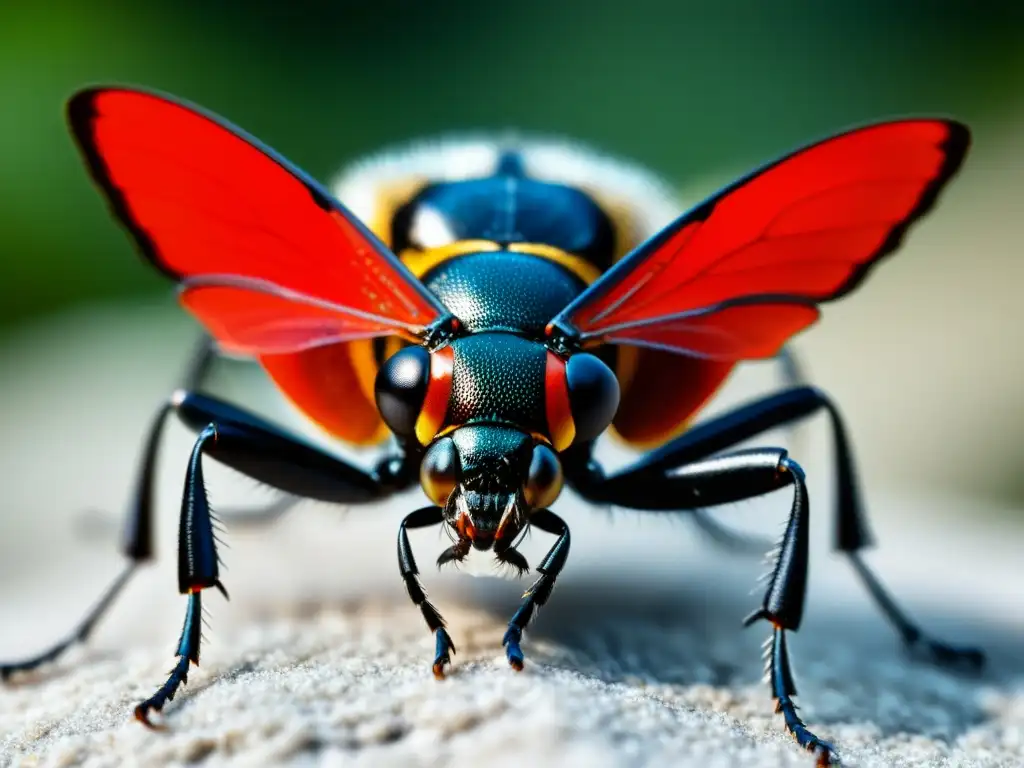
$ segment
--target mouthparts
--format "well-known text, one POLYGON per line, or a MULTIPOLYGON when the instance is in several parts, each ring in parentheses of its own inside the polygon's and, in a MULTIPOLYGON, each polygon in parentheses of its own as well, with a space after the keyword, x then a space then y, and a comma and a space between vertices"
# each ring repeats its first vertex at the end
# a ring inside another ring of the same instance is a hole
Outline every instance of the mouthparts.
POLYGON ((517 493, 497 492, 483 492, 464 488, 457 491, 456 505, 458 516, 455 522, 455 526, 461 538, 469 540, 475 549, 486 550, 520 529, 517 493))

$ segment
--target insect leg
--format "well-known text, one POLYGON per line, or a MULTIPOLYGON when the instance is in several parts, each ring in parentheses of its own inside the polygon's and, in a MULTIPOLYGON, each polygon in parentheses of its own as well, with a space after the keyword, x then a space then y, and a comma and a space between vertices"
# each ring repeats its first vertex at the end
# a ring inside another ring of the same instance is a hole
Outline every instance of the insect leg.
POLYGON ((801 746, 817 754, 820 765, 827 765, 834 752, 832 746, 815 736, 798 716, 792 697, 796 695, 785 646, 784 630, 798 630, 802 617, 806 591, 809 550, 809 504, 803 470, 781 448, 744 450, 710 457, 691 457, 675 466, 666 459, 641 462, 638 468, 614 475, 601 482, 595 481, 591 488, 602 500, 636 509, 668 511, 673 512, 730 503, 763 495, 788 486, 793 486, 793 498, 788 523, 776 556, 773 570, 760 608, 745 620, 746 626, 761 618, 774 626, 771 651, 768 657, 768 671, 777 711, 783 715, 786 726, 801 746))
MULTIPOLYGON (((772 542, 761 537, 747 535, 731 529, 721 523, 705 510, 693 510, 693 522, 712 541, 726 549, 739 553, 753 554, 762 553, 772 546, 772 542)), ((780 350, 775 359, 779 366, 779 376, 783 389, 789 389, 807 385, 809 381, 800 358, 788 344, 780 350)), ((789 449, 793 451, 798 430, 799 422, 787 424, 788 441, 789 449)))
POLYGON ((320 450, 257 416, 216 398, 196 393, 177 392, 169 403, 186 425, 199 432, 189 460, 185 479, 180 518, 178 572, 179 592, 188 595, 186 616, 176 652, 178 659, 167 680, 154 695, 136 706, 135 717, 147 725, 152 725, 149 718, 151 710, 160 711, 187 679, 190 664, 198 665, 201 635, 202 591, 213 586, 228 596, 219 578, 219 562, 203 472, 203 457, 210 457, 264 483, 290 494, 333 503, 359 503, 381 498, 401 485, 358 468, 320 450))
POLYGON ((438 525, 444 521, 444 511, 442 507, 430 506, 415 511, 406 516, 400 525, 397 550, 400 572, 410 599, 420 610, 430 630, 436 635, 436 651, 432 669, 433 673, 438 680, 444 678, 444 669, 450 662, 450 655, 457 651, 445 627, 444 619, 429 600, 418 576, 419 571, 411 547, 407 530, 438 525))
MULTIPOLYGON (((762 553, 773 544, 769 541, 760 537, 746 535, 728 528, 705 511, 697 509, 693 511, 693 520, 699 529, 719 545, 736 552, 753 554, 762 553)), ((784 389, 800 387, 808 384, 809 380, 799 357, 788 344, 781 349, 776 358, 779 364, 781 381, 784 389)), ((787 432, 792 436, 797 431, 798 423, 789 423, 787 432)), ((790 450, 793 450, 793 443, 789 442, 790 450)))
MULTIPOLYGON (((153 558, 154 551, 153 534, 153 493, 157 454, 170 406, 165 403, 160 408, 151 423, 145 442, 122 538, 122 549, 129 562, 97 602, 66 638, 31 658, 0 664, 0 680, 5 680, 15 673, 30 670, 55 660, 74 644, 86 641, 98 622, 110 607, 139 567, 153 558)), ((215 352, 210 338, 204 334, 190 357, 181 384, 187 389, 197 388, 206 377, 215 357, 215 352)))
MULTIPOLYGON (((567 478, 576 485, 580 493, 593 500, 631 506, 629 494, 613 491, 618 484, 635 485, 638 480, 653 480, 675 468, 697 459, 712 455, 768 430, 803 419, 824 411, 829 417, 833 433, 838 495, 834 546, 847 556, 872 597, 897 630, 908 648, 925 650, 938 663, 964 662, 977 668, 983 664, 984 656, 979 649, 968 647, 956 647, 928 636, 898 607, 860 557, 857 551, 873 543, 863 507, 852 450, 841 415, 829 397, 817 388, 806 386, 787 390, 747 405, 698 425, 667 444, 648 453, 631 466, 602 481, 599 468, 580 459, 566 465, 567 478), (616 498, 605 498, 611 492, 616 498)), ((664 501, 669 509, 676 501, 669 495, 664 501)))
POLYGON ((510 621, 502 642, 506 649, 506 654, 510 665, 518 671, 523 669, 524 657, 520 645, 522 634, 532 617, 535 609, 544 605, 550 596, 557 578, 564 566, 570 549, 570 531, 568 525, 558 516, 549 510, 544 509, 534 512, 530 517, 530 525, 557 536, 557 540, 536 570, 542 575, 523 595, 524 600, 510 621))
MULTIPOLYGON (((233 527, 244 526, 268 525, 282 517, 288 512, 302 502, 301 498, 286 494, 262 507, 253 510, 247 507, 244 511, 239 509, 218 509, 218 518, 221 522, 229 524, 233 527)), ((198 341, 180 388, 186 391, 196 391, 201 388, 218 356, 215 343, 211 336, 204 332, 198 341)))

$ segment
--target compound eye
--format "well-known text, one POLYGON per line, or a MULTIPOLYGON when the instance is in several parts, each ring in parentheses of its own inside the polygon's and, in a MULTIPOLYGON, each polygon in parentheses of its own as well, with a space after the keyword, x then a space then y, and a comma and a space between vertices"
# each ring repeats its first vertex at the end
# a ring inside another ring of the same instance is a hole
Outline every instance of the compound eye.
POLYGON ((428 498, 439 506, 445 506, 450 495, 455 490, 460 462, 456 447, 452 439, 448 437, 443 437, 432 445, 426 453, 421 463, 420 472, 421 485, 428 498))
POLYGON ((578 353, 569 358, 565 367, 570 410, 575 428, 575 441, 583 442, 595 439, 611 424, 619 406, 620 392, 618 380, 614 372, 596 356, 585 353, 578 353))
POLYGON ((429 445, 440 429, 445 417, 452 388, 454 359, 454 352, 449 345, 430 353, 423 347, 413 346, 404 348, 390 357, 379 370, 375 383, 375 397, 379 413, 389 428, 395 433, 404 437, 415 437, 421 445, 429 445))
POLYGON ((382 365, 375 379, 375 397, 378 410, 387 426, 396 434, 408 436, 415 432, 416 423, 425 400, 430 379, 430 354, 424 347, 412 346, 399 350, 382 365))
POLYGON ((411 436, 415 431, 416 423, 425 401, 430 380, 431 361, 429 352, 424 347, 410 346, 399 350, 382 365, 375 379, 375 397, 378 410, 385 423, 396 435, 411 436))
POLYGON ((551 448, 543 444, 537 444, 534 448, 528 474, 527 480, 524 486, 524 497, 529 505, 535 509, 545 508, 552 504, 559 496, 563 485, 563 473, 558 457, 551 448))

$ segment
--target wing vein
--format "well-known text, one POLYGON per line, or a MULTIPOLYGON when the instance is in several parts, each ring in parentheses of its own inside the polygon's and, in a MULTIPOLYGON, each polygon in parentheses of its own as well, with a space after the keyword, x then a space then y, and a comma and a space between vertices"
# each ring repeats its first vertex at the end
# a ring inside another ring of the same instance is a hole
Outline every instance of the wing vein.
MULTIPOLYGON (((719 254, 712 260, 685 278, 669 286, 662 291, 638 302, 630 308, 631 312, 636 312, 657 301, 669 292, 715 272, 717 266, 744 250, 758 243, 801 237, 833 231, 856 230, 879 224, 898 224, 901 219, 870 222, 844 227, 829 227, 805 231, 788 235, 770 236, 766 234, 779 219, 798 205, 838 190, 897 182, 921 181, 920 177, 894 176, 886 176, 867 179, 847 184, 838 184, 797 199, 777 212, 765 225, 758 235, 719 254)), ((591 320, 593 325, 611 314, 642 287, 638 284, 635 288, 619 299, 591 320)), ((679 256, 679 252, 693 242, 694 237, 701 237, 699 228, 694 236, 689 238, 664 259, 663 263, 669 263, 679 256)), ((867 255, 862 261, 870 261, 875 252, 867 255)), ((922 185, 922 192, 916 197, 920 199, 926 185, 922 185)), ((651 278, 645 277, 642 282, 647 283, 651 278)), ((864 262, 853 262, 859 264, 864 262)))
POLYGON ((416 326, 388 317, 379 315, 336 303, 296 291, 265 280, 234 275, 204 275, 186 279, 181 283, 180 290, 223 287, 241 289, 274 296, 294 302, 341 314, 345 314, 363 320, 395 328, 400 328, 415 334, 423 332, 423 326, 416 326))

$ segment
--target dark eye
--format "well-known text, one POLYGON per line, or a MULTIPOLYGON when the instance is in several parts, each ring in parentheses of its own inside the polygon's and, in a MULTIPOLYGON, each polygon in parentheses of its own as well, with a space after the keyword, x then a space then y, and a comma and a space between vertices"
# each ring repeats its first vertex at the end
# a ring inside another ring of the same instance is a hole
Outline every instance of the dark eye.
POLYGON ((430 354, 424 347, 411 346, 402 349, 390 357, 379 370, 375 382, 375 397, 378 410, 387 426, 397 434, 409 437, 415 433, 416 424, 425 400, 430 379, 430 354))
POLYGON ((524 496, 528 504, 535 509, 545 508, 554 502, 561 492, 563 483, 563 475, 561 466, 556 454, 551 448, 543 444, 537 444, 534 448, 528 474, 527 480, 524 486, 524 496))
POLYGON ((610 425, 619 405, 620 391, 618 381, 613 371, 598 358, 586 353, 578 353, 569 358, 566 364, 566 377, 570 408, 575 428, 575 442, 583 442, 595 439, 610 425))
POLYGON ((420 472, 421 485, 428 498, 439 506, 445 506, 448 498, 456 486, 459 466, 459 457, 453 440, 448 437, 443 437, 437 441, 428 449, 421 463, 420 472))

